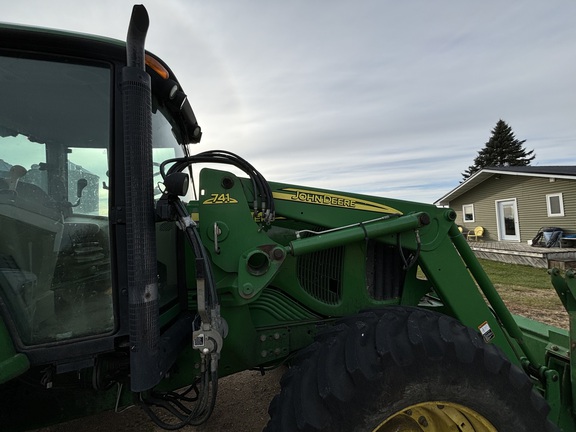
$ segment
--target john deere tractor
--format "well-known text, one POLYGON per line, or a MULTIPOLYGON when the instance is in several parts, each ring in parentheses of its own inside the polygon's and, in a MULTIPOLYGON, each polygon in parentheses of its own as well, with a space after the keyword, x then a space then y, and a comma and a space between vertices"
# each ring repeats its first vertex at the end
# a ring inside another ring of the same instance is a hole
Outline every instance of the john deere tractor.
MULTIPOLYGON (((418 203, 267 181, 250 162, 226 150, 193 152, 191 144, 200 143, 202 132, 181 83, 168 65, 143 47, 150 20, 143 6, 134 6, 126 41, 4 24, 0 25, 0 431, 28 430, 128 405, 137 404, 157 424, 168 429, 210 422, 220 378, 245 370, 288 366, 279 394, 271 403, 266 431, 442 431, 509 432, 576 431, 574 418, 576 369, 570 361, 575 339, 571 333, 510 314, 457 227, 454 210, 418 203)), ((576 289, 574 274, 553 272, 551 281, 573 317, 576 289)))

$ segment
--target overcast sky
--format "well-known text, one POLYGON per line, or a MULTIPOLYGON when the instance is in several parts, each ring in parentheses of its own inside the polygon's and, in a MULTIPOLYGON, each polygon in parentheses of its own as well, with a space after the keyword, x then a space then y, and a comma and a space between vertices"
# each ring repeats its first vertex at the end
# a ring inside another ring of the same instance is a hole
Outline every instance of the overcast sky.
MULTIPOLYGON (((156 0, 145 2, 151 21, 146 48, 163 58, 173 69, 187 94, 205 134, 197 152, 216 148, 232 151, 246 158, 270 180, 429 202, 433 202, 458 185, 462 175, 488 140, 497 121, 502 118, 536 155, 532 165, 570 165, 575 163, 573 150, 576 138, 576 1, 437 1, 240 0, 156 0)), ((2 21, 53 27, 124 39, 133 2, 121 1, 0 0, 2 21)))

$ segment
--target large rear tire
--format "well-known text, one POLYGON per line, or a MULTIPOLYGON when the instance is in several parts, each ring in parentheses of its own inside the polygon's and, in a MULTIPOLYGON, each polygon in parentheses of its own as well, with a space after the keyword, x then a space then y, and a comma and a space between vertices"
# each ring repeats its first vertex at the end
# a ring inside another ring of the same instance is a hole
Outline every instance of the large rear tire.
POLYGON ((548 407, 544 399, 532 390, 532 383, 524 372, 510 363, 496 346, 485 343, 478 333, 450 317, 418 308, 390 307, 347 318, 318 337, 317 341, 302 352, 294 366, 283 376, 280 394, 274 398, 269 409, 270 419, 265 432, 327 431, 356 432, 380 432, 415 431, 438 432, 454 431, 479 432, 529 432, 558 430, 547 419, 548 407))

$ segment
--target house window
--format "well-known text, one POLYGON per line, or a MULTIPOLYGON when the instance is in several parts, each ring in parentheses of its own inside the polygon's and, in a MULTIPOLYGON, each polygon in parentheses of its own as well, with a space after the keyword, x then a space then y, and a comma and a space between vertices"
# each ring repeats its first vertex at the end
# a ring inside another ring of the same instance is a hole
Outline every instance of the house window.
POLYGON ((555 194, 550 194, 546 195, 546 207, 548 211, 548 217, 564 216, 564 202, 562 198, 562 193, 555 194))
POLYGON ((462 205, 463 222, 474 222, 475 220, 474 212, 474 208, 473 204, 462 205))
POLYGON ((554 194, 550 194, 546 195, 547 211, 548 217, 557 217, 564 216, 564 212, 563 199, 562 193, 558 193, 554 194))

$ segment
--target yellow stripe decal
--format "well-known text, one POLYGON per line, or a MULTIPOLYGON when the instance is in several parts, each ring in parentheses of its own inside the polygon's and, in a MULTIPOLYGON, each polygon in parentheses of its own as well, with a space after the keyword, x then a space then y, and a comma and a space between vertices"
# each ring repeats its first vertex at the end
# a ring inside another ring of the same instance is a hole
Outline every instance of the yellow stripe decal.
POLYGON ((273 197, 278 200, 293 201, 320 205, 325 206, 343 208, 376 212, 380 213, 395 214, 401 215, 403 212, 383 204, 342 195, 333 194, 322 192, 291 188, 287 188, 273 192, 273 197))

